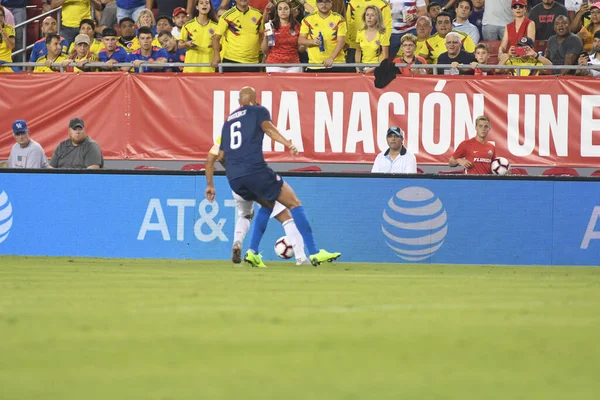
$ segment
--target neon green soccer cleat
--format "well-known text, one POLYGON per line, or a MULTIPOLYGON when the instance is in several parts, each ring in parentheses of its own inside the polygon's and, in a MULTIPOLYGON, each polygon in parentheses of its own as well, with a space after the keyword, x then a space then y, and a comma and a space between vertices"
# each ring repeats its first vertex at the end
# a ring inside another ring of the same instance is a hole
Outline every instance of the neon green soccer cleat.
POLYGON ((341 253, 330 253, 323 249, 322 249, 316 254, 314 254, 310 256, 310 260, 313 266, 315 266, 315 267, 319 265, 323 262, 331 262, 337 259, 341 256, 341 253))
POLYGON ((244 260, 245 261, 249 263, 252 267, 261 268, 266 268, 266 265, 263 263, 262 258, 260 254, 255 254, 252 250, 248 250, 245 255, 244 260))

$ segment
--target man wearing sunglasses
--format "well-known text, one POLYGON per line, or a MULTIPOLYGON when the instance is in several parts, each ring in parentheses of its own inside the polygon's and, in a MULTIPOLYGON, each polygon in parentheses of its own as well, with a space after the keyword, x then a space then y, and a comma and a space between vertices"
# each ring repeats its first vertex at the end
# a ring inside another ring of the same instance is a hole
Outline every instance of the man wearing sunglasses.
POLYGON ((27 124, 25 120, 17 120, 12 124, 13 133, 16 143, 13 147, 9 156, 8 163, 8 168, 46 168, 48 164, 47 158, 41 145, 29 137, 29 132, 27 124))

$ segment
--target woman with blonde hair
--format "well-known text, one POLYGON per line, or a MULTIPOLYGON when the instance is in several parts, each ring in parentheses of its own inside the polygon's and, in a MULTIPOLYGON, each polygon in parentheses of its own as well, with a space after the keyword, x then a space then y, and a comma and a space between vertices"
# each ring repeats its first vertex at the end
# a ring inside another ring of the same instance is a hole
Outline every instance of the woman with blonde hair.
MULTIPOLYGON (((383 21, 383 17, 380 9, 374 5, 370 5, 365 8, 362 18, 364 23, 363 28, 358 31, 356 35, 356 44, 355 63, 379 64, 383 60, 388 58, 389 37, 386 33, 386 28, 383 21)), ((369 67, 362 69, 357 66, 356 71, 359 72, 372 73, 375 67, 369 67)))

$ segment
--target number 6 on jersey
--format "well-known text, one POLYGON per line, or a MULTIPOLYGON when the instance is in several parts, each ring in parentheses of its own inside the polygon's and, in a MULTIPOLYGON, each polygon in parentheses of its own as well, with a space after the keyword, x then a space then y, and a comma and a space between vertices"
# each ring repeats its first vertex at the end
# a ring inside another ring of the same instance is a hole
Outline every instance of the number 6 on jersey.
POLYGON ((241 122, 239 121, 235 121, 237 122, 232 123, 230 127, 230 147, 232 150, 236 149, 240 147, 242 143, 242 135, 240 131, 241 127, 241 122))

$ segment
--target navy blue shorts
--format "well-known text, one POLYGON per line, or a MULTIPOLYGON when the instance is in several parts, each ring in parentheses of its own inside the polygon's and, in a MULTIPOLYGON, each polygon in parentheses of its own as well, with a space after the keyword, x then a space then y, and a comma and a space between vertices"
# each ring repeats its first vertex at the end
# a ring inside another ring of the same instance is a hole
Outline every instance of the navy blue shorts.
POLYGON ((283 179, 270 168, 267 168, 252 174, 236 178, 228 181, 232 190, 244 199, 255 201, 259 199, 263 199, 269 201, 275 201, 280 194, 283 183, 283 179))

